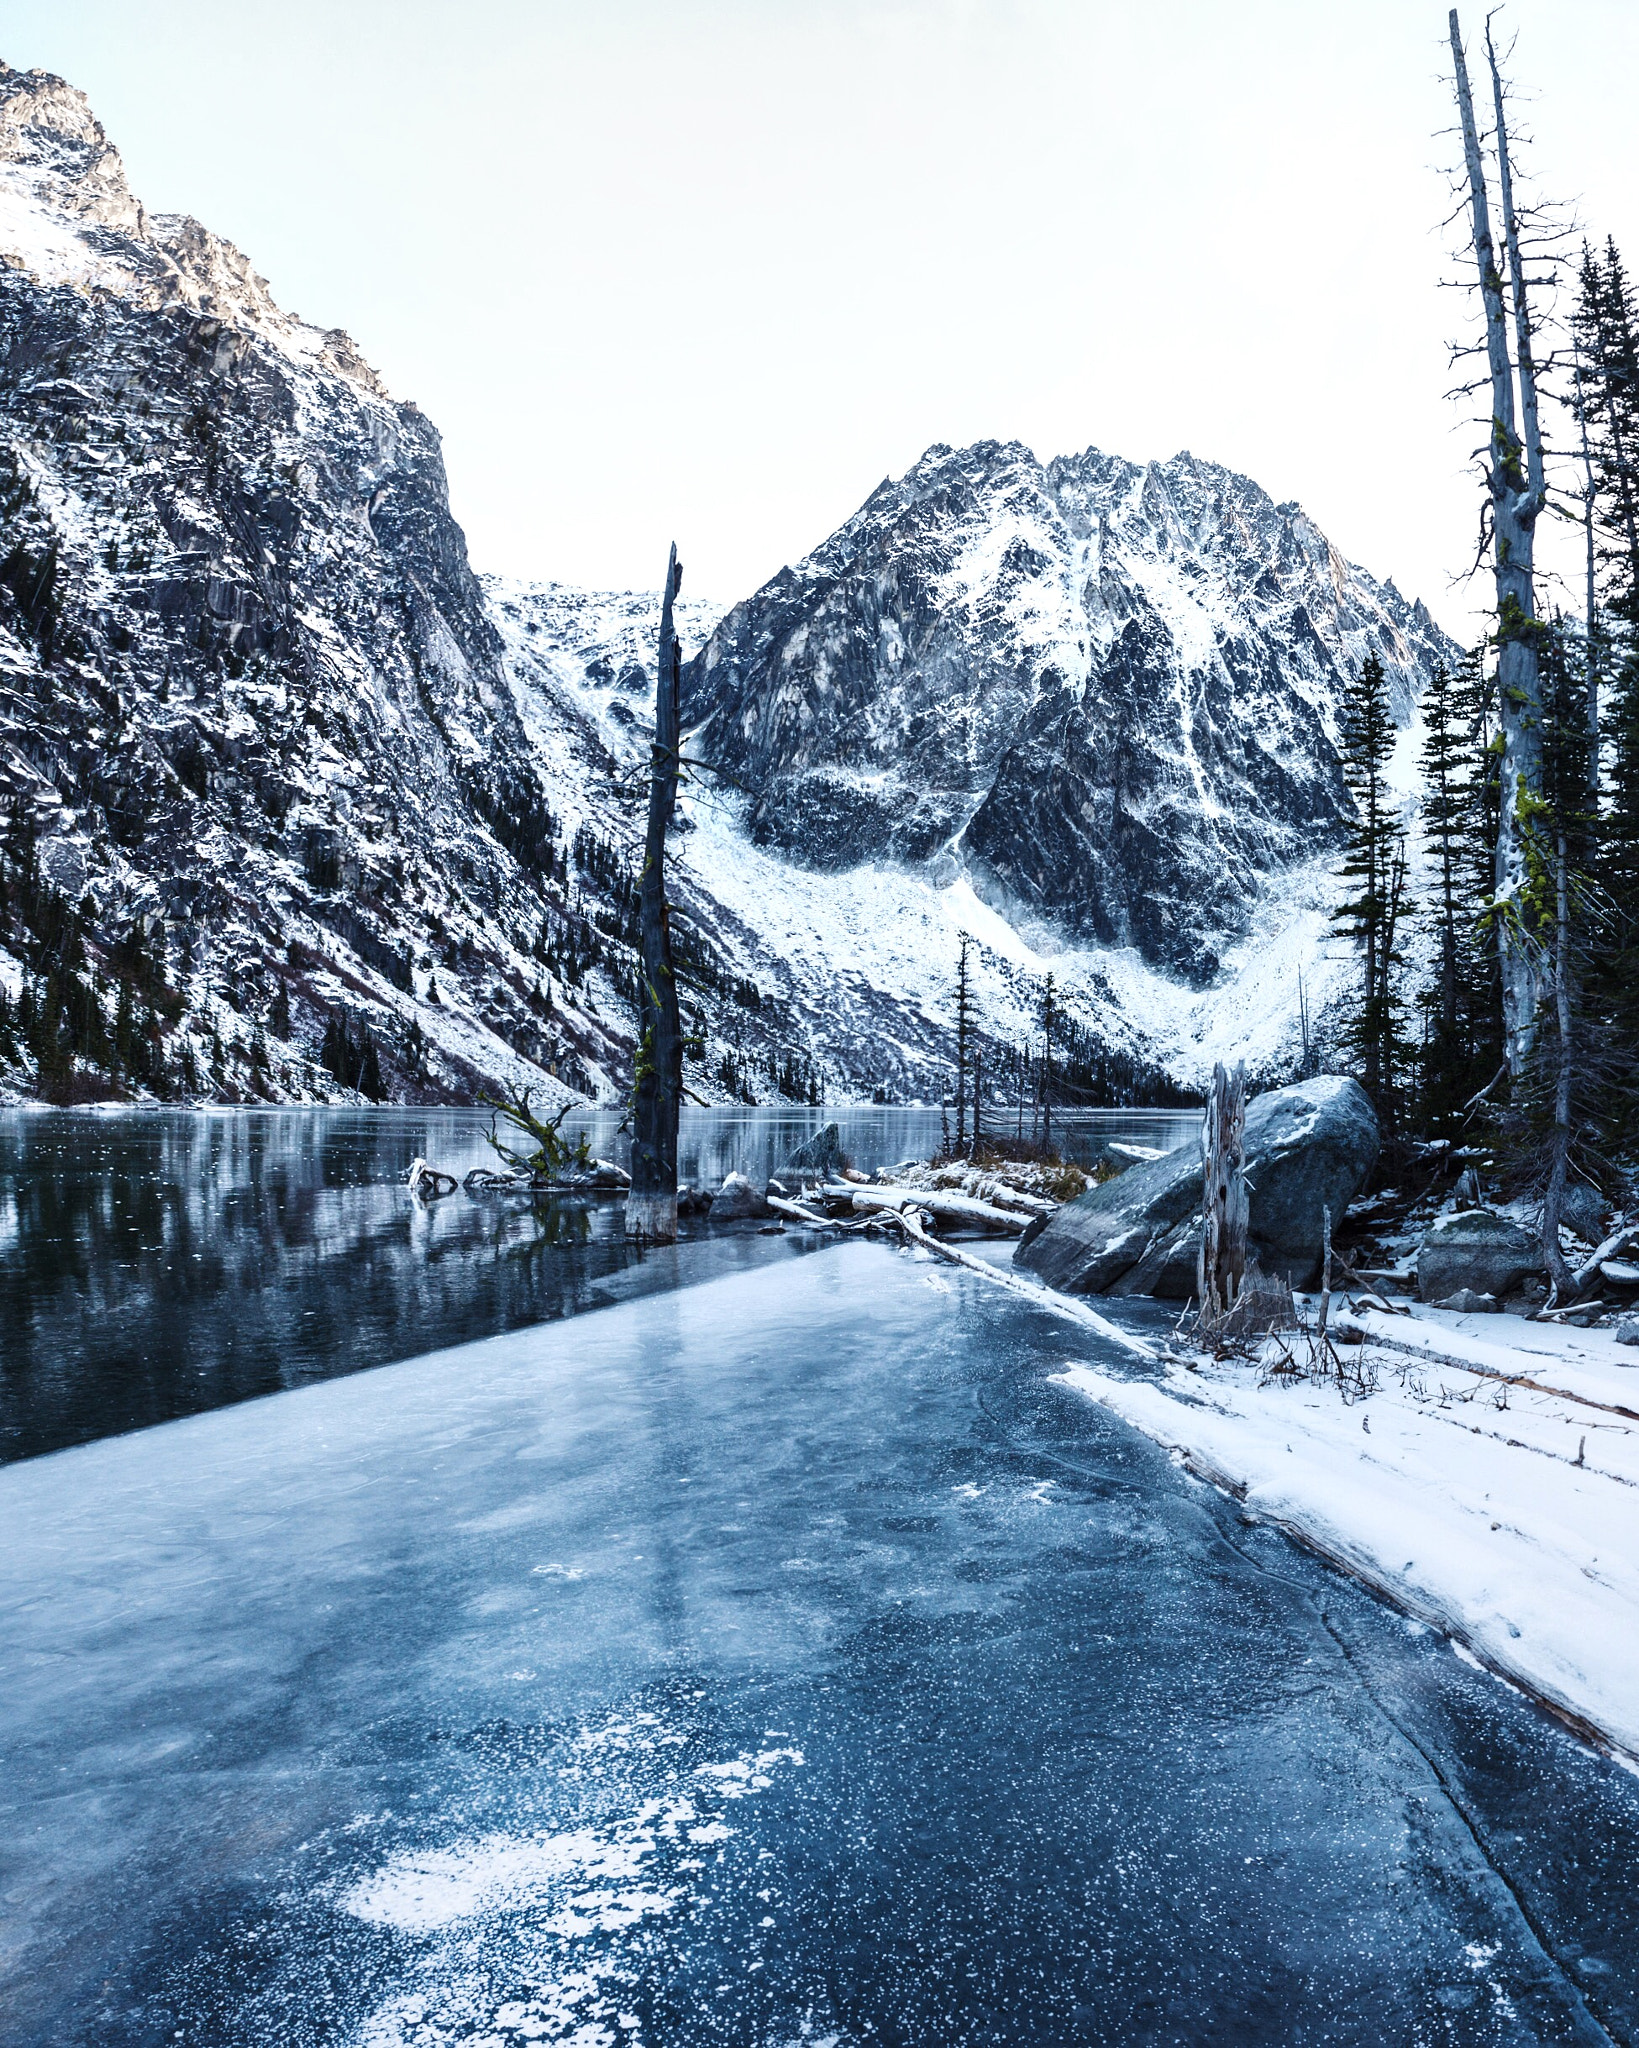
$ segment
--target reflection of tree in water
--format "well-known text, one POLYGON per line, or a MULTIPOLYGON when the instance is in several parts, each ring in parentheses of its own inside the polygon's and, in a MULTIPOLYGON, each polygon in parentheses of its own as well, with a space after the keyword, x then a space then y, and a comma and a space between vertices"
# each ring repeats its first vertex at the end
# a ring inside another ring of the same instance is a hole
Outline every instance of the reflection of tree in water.
MULTIPOLYGON (((207 1113, 138 1111, 111 1116, 0 1111, 0 1458, 26 1456, 569 1315, 725 1269, 734 1261, 780 1256, 780 1240, 700 1237, 673 1254, 642 1253, 625 1241, 621 1202, 454 1196, 424 1206, 409 1195, 401 1177, 418 1154, 459 1175, 491 1161, 481 1112, 332 1109, 207 1113)), ((814 1131, 818 1113, 733 1111, 685 1116, 682 1171, 692 1182, 715 1187, 729 1169, 765 1174, 814 1131)), ((844 1143, 866 1167, 926 1152, 937 1139, 938 1112, 840 1111, 844 1143)), ((614 1111, 588 1115, 594 1151, 617 1153, 614 1111)), ((1148 1141, 1156 1134, 1142 1123, 1109 1132, 1148 1141)))
POLYGON ((546 1200, 532 1205, 532 1212, 539 1230, 538 1244, 542 1247, 559 1247, 585 1244, 590 1240, 592 1220, 588 1203, 546 1200))

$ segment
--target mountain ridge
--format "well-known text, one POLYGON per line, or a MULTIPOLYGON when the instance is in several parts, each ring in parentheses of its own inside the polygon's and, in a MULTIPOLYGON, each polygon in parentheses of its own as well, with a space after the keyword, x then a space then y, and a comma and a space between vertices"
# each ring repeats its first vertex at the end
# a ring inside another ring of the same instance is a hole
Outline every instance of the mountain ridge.
MULTIPOLYGON (((0 792, 7 819, 0 946, 0 1064, 17 1088, 248 1099, 468 1099, 522 1085, 548 1102, 618 1096, 630 1074, 636 821, 652 701, 656 598, 477 577, 450 509, 437 431, 413 403, 394 401, 344 333, 284 314, 246 256, 193 220, 144 211, 82 93, 48 74, 0 69, 0 792)), ((960 931, 972 932, 988 1072, 1004 1075, 1032 1034, 1041 976, 1052 970, 1088 1082, 1122 1094, 1193 1082, 1208 1054, 1247 1048, 1272 1073, 1289 1060, 1296 1017, 1268 962, 1308 962, 1320 998, 1327 872, 1291 815, 1222 823, 1222 735, 1189 710, 1191 632, 1207 669, 1256 611, 1251 542, 1274 535, 1349 616, 1304 601, 1318 647, 1299 758, 1337 820, 1335 762, 1323 758, 1328 689, 1352 631, 1402 632, 1408 691, 1423 640, 1296 510, 1194 456, 1147 467, 1090 452, 1042 464, 1019 443, 933 448, 802 562, 729 611, 685 599, 693 710, 730 779, 685 790, 674 862, 696 1095, 936 1098, 951 1063, 950 971, 960 931), (1096 780, 1097 664, 1137 622, 1154 678, 1180 696, 1179 745, 1133 751, 1152 783, 1150 816, 1096 780), (1217 904, 1153 885, 1099 825, 1099 804, 1144 846, 1171 833, 1216 875, 1217 904), (830 695, 769 647, 821 646, 840 632, 830 695), (853 658, 867 616, 881 670, 853 658), (1134 896, 1164 909, 1152 930, 1131 915, 1134 896)), ((1276 560, 1263 605, 1288 603, 1276 560)))

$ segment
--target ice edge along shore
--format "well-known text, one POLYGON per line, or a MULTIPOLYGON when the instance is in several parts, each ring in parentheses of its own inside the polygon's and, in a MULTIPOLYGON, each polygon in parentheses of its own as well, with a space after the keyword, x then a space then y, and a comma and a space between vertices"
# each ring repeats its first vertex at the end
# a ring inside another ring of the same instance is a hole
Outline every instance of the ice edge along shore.
POLYGON ((1360 1316, 1367 1395, 1347 1402, 1332 1385, 1274 1379, 1256 1362, 1166 1363, 1159 1380, 1119 1377, 1074 1363, 1052 1380, 1102 1405, 1169 1451, 1187 1468, 1420 1622, 1448 1636, 1457 1652, 1531 1697, 1581 1739, 1639 1773, 1639 1381, 1610 1341, 1516 1321, 1531 1345, 1478 1340, 1465 1319, 1422 1310, 1413 1319, 1360 1316))

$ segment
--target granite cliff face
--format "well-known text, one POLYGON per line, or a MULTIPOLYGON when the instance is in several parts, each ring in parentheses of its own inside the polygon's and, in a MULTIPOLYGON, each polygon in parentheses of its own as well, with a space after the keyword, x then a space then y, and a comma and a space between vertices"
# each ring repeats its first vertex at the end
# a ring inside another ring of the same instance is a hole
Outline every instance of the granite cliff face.
POLYGON ((1382 658, 1405 714, 1434 662, 1454 652, 1425 611, 1341 558, 1295 504, 1276 505, 1250 480, 1186 454, 1144 466, 1092 451, 1042 464, 1020 444, 983 443, 965 450, 933 447, 902 480, 885 482, 833 538, 725 617, 684 680, 696 751, 725 764, 753 793, 749 824, 755 838, 820 869, 883 858, 949 877, 961 872, 1003 914, 1048 922, 1072 940, 1136 949, 1147 962, 1200 983, 1218 969, 1225 943, 1242 932, 1266 878, 1337 842, 1347 805, 1334 741, 1339 694, 1368 651, 1382 658))
MULTIPOLYGON (((58 1013, 32 1030, 74 1062, 217 1093, 318 1094, 360 1079, 369 1040, 385 1093, 467 1096, 500 1078, 594 1090, 622 1064, 623 1033, 584 999, 586 963, 602 936, 572 909, 571 821, 554 810, 520 720, 497 631, 449 510, 438 434, 413 404, 393 400, 346 336, 283 313, 241 253, 191 219, 146 213, 82 95, 55 77, 0 68, 0 787, 13 842, 0 994, 58 1013), (104 1059, 113 1006, 95 984, 139 953, 137 1042, 104 1059), (42 883, 75 915, 40 910, 42 883)), ((571 732, 592 776, 611 765, 593 736, 571 732)))

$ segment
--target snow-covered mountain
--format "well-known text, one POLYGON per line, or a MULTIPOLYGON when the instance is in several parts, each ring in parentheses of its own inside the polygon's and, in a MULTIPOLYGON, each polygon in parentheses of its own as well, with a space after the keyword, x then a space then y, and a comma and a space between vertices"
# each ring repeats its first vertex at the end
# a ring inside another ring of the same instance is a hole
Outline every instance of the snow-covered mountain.
MULTIPOLYGON (((653 691, 654 599, 477 578, 449 508, 437 433, 413 404, 392 399, 345 335, 283 313, 243 255, 191 220, 145 213, 82 95, 52 76, 0 69, 0 784, 7 840, 0 924, 0 1080, 30 1086, 43 1039, 136 1089, 313 1098, 360 1080, 390 1096, 468 1099, 501 1081, 611 1096, 629 1074, 635 840, 653 691)), ((687 789, 676 863, 696 1093, 936 1096, 949 1071, 952 967, 960 931, 976 939, 975 988, 993 1066, 1029 1037, 1047 970, 1088 1054, 1108 1051, 1117 1083, 1169 1073, 1191 1083, 1211 1055, 1242 1050, 1275 1071, 1296 1046, 1296 967, 1307 962, 1313 1009, 1341 968, 1320 958, 1342 795, 1331 734, 1342 673, 1376 647, 1407 699, 1444 644, 1424 613, 1338 558, 1298 510, 1188 456, 1143 470, 1096 453, 1043 466, 1018 446, 932 451, 806 560, 726 615, 684 588, 691 750, 728 772, 687 789)))
POLYGON ((1369 652, 1381 657, 1406 715, 1433 664, 1454 651, 1424 609, 1343 559, 1295 503, 1277 505, 1252 481, 1187 454, 1143 466, 1093 451, 1044 464, 1018 443, 931 449, 902 480, 885 482, 830 540, 726 617, 686 676, 686 714, 696 722, 693 750, 723 764, 750 792, 753 837, 824 870, 889 859, 941 878, 961 874, 1004 918, 1045 921, 1079 942, 1134 949, 1146 963, 1204 984, 1279 876, 1337 841, 1348 803, 1335 746, 1338 694, 1369 652))

